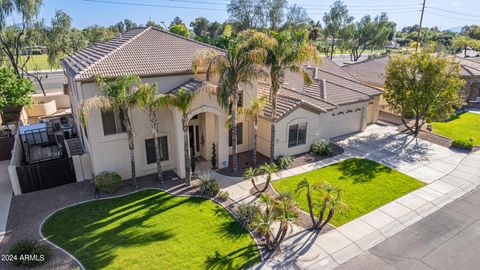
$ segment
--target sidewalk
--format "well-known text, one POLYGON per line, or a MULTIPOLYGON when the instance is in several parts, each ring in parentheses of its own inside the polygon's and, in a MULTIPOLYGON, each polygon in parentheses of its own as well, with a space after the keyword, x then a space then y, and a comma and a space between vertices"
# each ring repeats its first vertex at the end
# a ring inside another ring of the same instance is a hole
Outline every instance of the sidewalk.
MULTIPOLYGON (((335 157, 281 172, 274 176, 273 180, 299 174, 326 166, 348 158, 358 157, 371 159, 410 175, 429 184, 344 225, 329 232, 317 235, 295 225, 281 248, 283 252, 258 266, 259 269, 331 269, 358 255, 437 210, 443 206, 462 196, 480 185, 480 152, 468 155, 418 139, 414 142, 408 144, 412 137, 399 134, 393 129, 389 127, 382 127, 374 125, 369 127, 365 132, 345 139, 340 139, 336 142, 345 149, 345 153, 335 157)), ((231 198, 238 202, 248 202, 256 199, 249 194, 252 187, 250 182, 235 178, 216 175, 223 188, 230 193, 231 198)), ((256 181, 260 182, 265 181, 264 176, 260 176, 256 181)))
POLYGON ((12 189, 8 172, 8 167, 10 163, 10 160, 6 160, 4 161, 0 161, 0 242, 2 241, 4 236, 8 217, 9 211, 12 195, 12 189))

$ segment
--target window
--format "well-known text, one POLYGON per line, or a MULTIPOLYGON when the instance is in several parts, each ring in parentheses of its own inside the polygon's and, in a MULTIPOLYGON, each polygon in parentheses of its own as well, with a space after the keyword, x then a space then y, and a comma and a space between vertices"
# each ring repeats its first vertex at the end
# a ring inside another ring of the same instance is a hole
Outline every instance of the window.
MULTIPOLYGON (((156 163, 156 157, 154 139, 152 138, 153 139, 149 139, 145 140, 147 164, 156 163)), ((168 150, 168 143, 167 136, 163 136, 158 138, 159 142, 160 152, 160 161, 164 161, 169 159, 168 150)))
MULTIPOLYGON (((243 123, 237 123, 237 145, 239 145, 243 143, 243 123)), ((230 129, 229 132, 229 146, 232 146, 232 129, 230 129)))
POLYGON ((122 109, 118 111, 111 111, 101 112, 103 129, 105 137, 107 135, 122 133, 127 131, 124 122, 124 118, 122 109))
POLYGON ((303 123, 301 124, 297 124, 289 126, 288 141, 288 147, 294 147, 294 146, 306 144, 307 123, 303 123))

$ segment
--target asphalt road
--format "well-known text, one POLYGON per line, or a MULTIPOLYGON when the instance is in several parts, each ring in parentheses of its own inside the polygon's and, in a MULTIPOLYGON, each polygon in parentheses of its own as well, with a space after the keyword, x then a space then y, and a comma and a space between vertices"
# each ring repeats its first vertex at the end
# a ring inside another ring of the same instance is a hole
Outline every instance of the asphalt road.
MULTIPOLYGON (((42 79, 42 83, 46 93, 57 92, 63 92, 63 85, 66 81, 63 71, 57 71, 53 72, 50 72, 41 74, 44 76, 46 74, 49 78, 45 77, 42 79)), ((36 81, 36 80, 32 79, 33 82, 35 87, 36 93, 42 93, 41 89, 39 85, 36 81)))
POLYGON ((377 269, 382 270, 405 269, 410 270, 423 269, 454 270, 458 269, 467 270, 480 269, 480 188, 446 206, 369 250, 338 267, 337 269, 377 269))

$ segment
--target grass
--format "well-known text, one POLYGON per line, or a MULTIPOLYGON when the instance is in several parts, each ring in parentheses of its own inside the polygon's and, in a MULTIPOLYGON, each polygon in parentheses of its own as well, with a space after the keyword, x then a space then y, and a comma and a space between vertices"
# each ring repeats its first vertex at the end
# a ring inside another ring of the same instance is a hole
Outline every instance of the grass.
MULTIPOLYGON (((296 201, 301 209, 308 212, 308 206, 305 191, 294 193, 298 183, 305 177, 311 183, 318 183, 322 180, 340 187, 343 189, 343 198, 349 208, 348 212, 340 213, 336 213, 330 223, 335 226, 339 226, 346 223, 394 200, 408 193, 425 185, 423 182, 383 165, 370 160, 355 158, 345 160, 341 162, 325 167, 302 174, 278 180, 272 182, 273 187, 278 191, 283 192, 292 192, 296 201)), ((315 200, 317 194, 315 191, 312 196, 315 200)))
POLYGON ((433 122, 432 124, 433 132, 440 135, 447 137, 453 140, 463 140, 467 141, 473 138, 474 145, 480 145, 480 114, 471 113, 470 111, 465 113, 461 114, 446 122, 433 122))
POLYGON ((88 269, 238 269, 251 267, 260 260, 259 250, 249 233, 242 228, 223 207, 207 199, 199 198, 177 197, 158 190, 146 190, 127 196, 113 199, 94 201, 64 209, 50 217, 43 225, 42 232, 49 240, 70 252, 88 269))
MULTIPOLYGON (((61 69, 61 67, 59 63, 55 66, 51 67, 48 62, 48 57, 45 53, 41 55, 32 55, 30 60, 28 61, 27 66, 28 71, 33 72, 31 71, 42 70, 54 70, 61 69)), ((20 56, 20 62, 22 63, 27 60, 27 56, 20 56)), ((9 59, 5 58, 2 62, 6 65, 10 65, 9 59)))

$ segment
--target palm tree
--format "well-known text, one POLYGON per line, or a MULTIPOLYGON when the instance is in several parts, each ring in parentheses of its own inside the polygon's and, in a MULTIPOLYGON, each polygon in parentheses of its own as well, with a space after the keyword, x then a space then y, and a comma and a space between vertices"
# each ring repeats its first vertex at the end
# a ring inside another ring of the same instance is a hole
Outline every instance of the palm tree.
POLYGON ((312 60, 318 65, 321 61, 321 57, 316 47, 308 43, 308 31, 302 31, 292 34, 292 30, 286 30, 279 33, 272 33, 272 35, 277 41, 274 46, 270 46, 267 48, 268 54, 266 59, 266 63, 270 69, 270 74, 271 86, 269 96, 272 103, 272 122, 271 129, 270 162, 273 163, 275 158, 275 152, 274 148, 275 144, 275 127, 277 104, 277 97, 285 80, 285 72, 288 70, 295 73, 299 73, 303 74, 305 83, 310 84, 312 80, 310 76, 303 66, 307 61, 312 60))
POLYGON ((166 106, 168 97, 162 94, 157 94, 157 84, 150 85, 146 83, 141 85, 138 90, 140 98, 139 103, 141 107, 145 108, 148 114, 151 127, 151 131, 153 136, 155 148, 157 171, 157 179, 163 183, 164 180, 161 165, 161 160, 159 140, 159 130, 158 113, 160 109, 166 106))
POLYGON ((286 236, 289 227, 294 223, 298 216, 296 209, 296 204, 294 201, 292 196, 288 193, 282 193, 274 198, 268 194, 262 194, 259 199, 260 205, 259 210, 254 220, 251 225, 251 227, 261 234, 265 239, 267 249, 271 251, 277 249, 286 236), (278 227, 273 225, 279 223, 278 227))
POLYGON ((243 177, 244 180, 250 180, 252 184, 257 191, 259 191, 259 189, 256 184, 254 179, 258 172, 256 171, 258 170, 252 167, 248 167, 244 172, 243 177))
POLYGON ((271 182, 272 174, 278 172, 278 167, 275 163, 271 163, 269 164, 265 163, 259 167, 259 171, 262 173, 265 173, 267 176, 267 180, 264 187, 260 192, 264 192, 267 190, 270 183, 271 182))
POLYGON ((335 186, 326 182, 315 184, 310 184, 305 177, 297 186, 296 192, 299 192, 303 190, 306 190, 307 201, 309 210, 309 214, 314 228, 319 233, 323 229, 326 224, 328 224, 333 217, 336 211, 340 212, 348 210, 348 207, 341 197, 342 190, 335 186), (317 218, 314 214, 314 211, 312 199, 312 191, 316 191, 319 195, 318 201, 319 211, 317 218), (325 218, 325 214, 328 210, 328 214, 325 218))
POLYGON ((254 127, 253 142, 252 159, 252 163, 255 168, 257 164, 257 147, 256 145, 257 139, 258 119, 260 114, 263 110, 267 102, 267 98, 266 97, 262 97, 259 99, 252 99, 250 102, 250 106, 248 107, 243 107, 239 108, 239 114, 241 114, 251 116, 254 118, 254 127))
POLYGON ((139 77, 135 75, 128 75, 111 80, 100 77, 96 77, 96 82, 103 95, 101 96, 97 96, 84 100, 79 107, 79 118, 82 125, 86 126, 88 121, 88 116, 91 110, 95 109, 99 109, 103 111, 120 111, 123 115, 123 121, 127 132, 128 140, 128 145, 130 152, 131 174, 132 179, 135 186, 138 190, 138 185, 136 175, 134 149, 134 138, 131 113, 132 110, 139 107, 140 96, 138 90, 138 85, 142 84, 139 77))
POLYGON ((182 117, 182 126, 184 133, 184 151, 185 165, 186 177, 185 182, 187 186, 191 186, 191 161, 189 140, 188 123, 188 112, 189 114, 191 104, 196 95, 197 92, 193 91, 189 91, 183 88, 165 97, 165 104, 176 108, 181 111, 182 117))
POLYGON ((230 40, 226 52, 221 54, 214 50, 203 50, 198 52, 192 64, 192 70, 196 72, 201 70, 206 72, 208 82, 218 75, 217 100, 220 105, 231 113, 232 139, 232 166, 235 173, 238 171, 237 146, 237 107, 239 99, 239 88, 241 84, 251 84, 251 81, 266 76, 266 72, 262 69, 261 64, 264 63, 267 53, 265 47, 273 45, 274 41, 266 35, 252 30, 247 30, 238 34, 237 38, 230 40))

